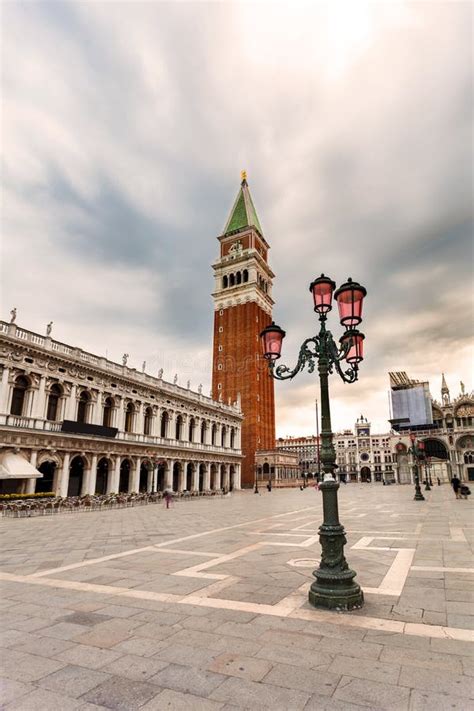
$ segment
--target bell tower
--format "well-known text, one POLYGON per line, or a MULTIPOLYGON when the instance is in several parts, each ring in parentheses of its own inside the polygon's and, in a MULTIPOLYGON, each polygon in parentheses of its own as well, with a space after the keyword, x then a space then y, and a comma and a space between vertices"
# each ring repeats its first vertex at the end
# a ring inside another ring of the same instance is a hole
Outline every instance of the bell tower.
POLYGON ((242 172, 240 188, 222 234, 218 238, 220 245, 220 256, 213 264, 215 280, 213 296, 215 313, 214 318, 213 367, 212 389, 213 399, 234 402, 240 397, 244 419, 242 425, 242 449, 244 457, 242 464, 242 486, 252 486, 255 475, 255 450, 273 449, 275 445, 275 421, 274 386, 261 352, 259 333, 271 322, 273 301, 272 296, 272 282, 274 275, 268 264, 268 254, 269 246, 264 236, 250 193, 245 172, 242 172))

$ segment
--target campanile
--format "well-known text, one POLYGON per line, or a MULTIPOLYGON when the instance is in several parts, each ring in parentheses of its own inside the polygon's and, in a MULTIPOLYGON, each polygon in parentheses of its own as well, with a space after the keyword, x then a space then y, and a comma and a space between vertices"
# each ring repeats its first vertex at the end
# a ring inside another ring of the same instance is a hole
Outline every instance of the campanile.
POLYGON ((267 364, 262 357, 259 334, 271 321, 273 301, 271 296, 273 273, 268 264, 268 254, 269 246, 263 234, 250 193, 245 172, 242 172, 240 188, 222 234, 218 238, 220 245, 220 256, 212 265, 215 273, 214 304, 214 327, 212 391, 214 399, 232 403, 240 397, 244 418, 242 426, 242 449, 244 457, 242 464, 242 486, 252 486, 254 479, 255 451, 275 448, 275 413, 273 381, 268 372, 267 364))

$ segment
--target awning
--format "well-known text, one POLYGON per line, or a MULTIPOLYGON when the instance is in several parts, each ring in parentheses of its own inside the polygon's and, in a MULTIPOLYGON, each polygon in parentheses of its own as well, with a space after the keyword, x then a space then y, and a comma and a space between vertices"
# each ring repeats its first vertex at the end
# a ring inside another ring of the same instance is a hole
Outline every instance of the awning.
POLYGON ((40 472, 33 466, 21 455, 10 452, 0 453, 0 479, 19 479, 42 478, 43 474, 40 472))

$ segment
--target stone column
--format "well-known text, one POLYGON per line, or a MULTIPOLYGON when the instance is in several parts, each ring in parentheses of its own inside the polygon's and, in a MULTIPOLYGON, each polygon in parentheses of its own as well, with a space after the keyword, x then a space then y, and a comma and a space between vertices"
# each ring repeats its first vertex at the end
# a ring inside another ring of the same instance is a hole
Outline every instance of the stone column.
POLYGON ((139 492, 139 481, 140 477, 141 459, 140 457, 137 457, 135 469, 133 470, 129 479, 129 493, 135 492, 139 492))
POLYGON ((76 418, 76 409, 77 403, 76 399, 77 389, 77 384, 72 384, 71 388, 71 392, 67 402, 65 414, 65 419, 74 421, 76 418))
MULTIPOLYGON (((35 493, 36 483, 36 478, 30 478, 26 480, 25 493, 30 494, 35 493)), ((36 468, 37 455, 37 451, 32 451, 30 457, 30 464, 36 468)))
POLYGON ((235 467, 234 484, 234 488, 240 490, 241 488, 241 464, 236 464, 235 467))
POLYGON ((182 462, 181 469, 179 477, 178 491, 183 491, 186 487, 186 480, 187 468, 188 462, 182 462))
POLYGON ((6 366, 2 372, 0 387, 0 414, 7 414, 8 405, 9 397, 9 391, 10 389, 8 381, 9 375, 9 370, 6 366))
POLYGON ((32 415, 35 419, 45 419, 45 405, 46 395, 45 391, 46 385, 46 376, 42 375, 40 377, 40 381, 38 390, 33 398, 33 402, 32 415))
POLYGON ((195 462, 194 465, 194 470, 192 478, 192 490, 194 491, 198 491, 199 489, 199 472, 200 464, 195 462))
POLYGON ((97 462, 98 458, 97 454, 93 454, 92 459, 91 466, 89 472, 90 472, 88 484, 87 488, 85 492, 86 494, 91 495, 95 495, 97 472, 97 462))
POLYGON ((205 463, 205 468, 203 484, 203 488, 205 491, 210 490, 210 463, 205 463))
POLYGON ((173 460, 169 460, 166 464, 167 464, 167 468, 165 472, 164 488, 167 489, 172 489, 173 479, 173 472, 174 462, 173 460))
POLYGON ((225 464, 224 467, 225 467, 223 481, 221 485, 223 487, 228 491, 230 482, 229 481, 229 464, 225 464))
POLYGON ((91 423, 97 425, 102 425, 102 403, 103 395, 101 392, 97 392, 96 401, 92 403, 91 423))
POLYGON ((56 494, 64 498, 67 496, 69 478, 70 452, 65 452, 64 456, 62 469, 60 475, 57 489, 56 494))
POLYGON ((215 486, 215 490, 218 490, 222 488, 221 477, 221 465, 217 463, 216 467, 215 486))
POLYGON ((157 472, 157 468, 153 462, 152 461, 151 467, 148 468, 147 481, 147 491, 150 492, 155 492, 156 490, 156 486, 155 477, 157 472))
POLYGON ((118 493, 119 482, 120 476, 120 470, 121 458, 118 454, 116 457, 115 464, 113 472, 109 472, 108 480, 107 485, 107 493, 118 493))

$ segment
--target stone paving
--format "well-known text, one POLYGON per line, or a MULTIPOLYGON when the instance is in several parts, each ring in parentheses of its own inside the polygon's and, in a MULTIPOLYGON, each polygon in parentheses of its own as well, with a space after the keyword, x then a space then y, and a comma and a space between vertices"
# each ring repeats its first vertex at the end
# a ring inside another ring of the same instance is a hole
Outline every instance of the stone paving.
POLYGON ((71 709, 175 710, 248 709, 316 710, 387 709, 407 710, 474 709, 473 657, 474 595, 472 548, 474 525, 472 502, 455 499, 449 486, 435 487, 424 502, 414 502, 412 487, 349 484, 340 488, 340 514, 347 531, 346 556, 366 594, 365 608, 348 614, 315 610, 307 602, 307 592, 319 554, 317 528, 321 520, 321 494, 312 489, 236 493, 218 500, 193 500, 166 510, 162 505, 38 518, 2 520, 0 627, 2 709, 66 710, 71 709))

